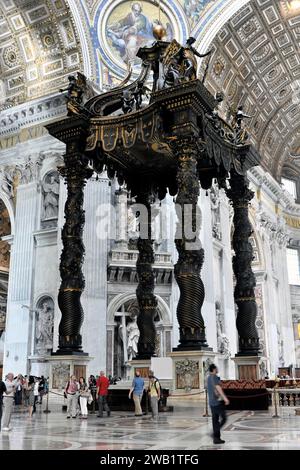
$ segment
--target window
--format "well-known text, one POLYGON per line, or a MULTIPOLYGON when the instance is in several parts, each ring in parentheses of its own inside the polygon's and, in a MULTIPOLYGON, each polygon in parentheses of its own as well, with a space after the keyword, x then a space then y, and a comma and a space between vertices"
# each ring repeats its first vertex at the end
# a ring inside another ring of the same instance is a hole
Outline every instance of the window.
POLYGON ((296 249, 288 248, 287 251, 287 263, 289 279, 289 284, 294 285, 300 285, 300 277, 299 256, 299 251, 296 249))
POLYGON ((295 199, 297 198, 297 194, 296 185, 295 181, 289 179, 283 178, 281 180, 283 188, 292 195, 295 199))

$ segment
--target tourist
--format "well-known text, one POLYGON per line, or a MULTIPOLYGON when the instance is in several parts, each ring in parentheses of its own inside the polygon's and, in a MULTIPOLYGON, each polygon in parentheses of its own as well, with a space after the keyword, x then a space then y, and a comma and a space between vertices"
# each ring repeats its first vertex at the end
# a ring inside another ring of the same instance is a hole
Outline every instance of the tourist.
POLYGON ((135 371, 135 376, 132 383, 132 387, 129 392, 129 399, 131 399, 132 394, 135 408, 135 416, 141 416, 143 415, 141 407, 141 401, 143 396, 144 386, 144 382, 143 378, 141 378, 139 369, 135 371))
POLYGON ((69 419, 71 414, 73 419, 75 419, 77 415, 77 410, 79 391, 79 385, 75 376, 76 375, 72 375, 66 385, 65 389, 65 393, 67 397, 67 418, 69 419))
POLYGON ((3 399, 3 394, 6 390, 6 388, 5 384, 1 379, 0 382, 0 432, 1 430, 1 425, 2 415, 3 399))
POLYGON ((88 413, 87 407, 88 399, 91 393, 84 377, 80 377, 79 380, 79 398, 80 404, 81 418, 83 419, 87 419, 88 413))
POLYGON ((23 404, 25 407, 29 406, 29 399, 28 382, 29 382, 28 377, 26 374, 24 377, 23 384, 23 388, 22 393, 23 391, 23 398, 22 396, 23 402, 23 404))
POLYGON ((35 384, 35 380, 33 376, 29 376, 29 378, 27 388, 28 403, 29 409, 29 416, 31 419, 34 410, 35 400, 34 390, 35 384))
POLYGON ((110 385, 109 380, 105 375, 104 371, 102 371, 101 370, 99 379, 97 380, 97 384, 98 406, 98 417, 103 417, 103 407, 107 413, 108 418, 110 415, 110 409, 107 402, 108 391, 109 385, 110 385))
POLYGON ((38 404, 42 405, 43 396, 44 396, 46 390, 45 389, 46 387, 44 375, 43 377, 42 375, 39 381, 39 387, 38 389, 39 393, 39 397, 38 404))
POLYGON ((89 380, 88 378, 88 382, 90 390, 92 389, 92 387, 97 385, 96 383, 96 379, 94 375, 90 375, 89 380))
POLYGON ((229 401, 222 389, 220 382, 220 377, 217 376, 218 370, 216 364, 211 364, 209 367, 209 375, 207 381, 207 391, 209 399, 209 403, 211 410, 212 414, 213 434, 213 440, 214 444, 223 444, 226 442, 221 439, 220 431, 222 427, 227 421, 225 405, 229 405, 229 401))
POLYGON ((11 430, 10 423, 14 400, 16 385, 14 381, 14 376, 12 373, 8 373, 6 377, 5 384, 6 390, 3 394, 3 409, 2 426, 2 430, 5 431, 9 431, 11 430))
POLYGON ((17 406, 22 404, 23 385, 23 376, 20 374, 19 374, 16 379, 16 386, 15 401, 15 405, 17 405, 17 406))
POLYGON ((149 371, 149 381, 148 392, 150 397, 152 416, 153 421, 158 419, 158 404, 161 396, 160 389, 161 389, 160 384, 158 380, 154 375, 153 371, 149 371))
POLYGON ((36 377, 34 379, 34 399, 33 412, 36 412, 36 405, 38 401, 39 397, 39 379, 40 378, 36 377))

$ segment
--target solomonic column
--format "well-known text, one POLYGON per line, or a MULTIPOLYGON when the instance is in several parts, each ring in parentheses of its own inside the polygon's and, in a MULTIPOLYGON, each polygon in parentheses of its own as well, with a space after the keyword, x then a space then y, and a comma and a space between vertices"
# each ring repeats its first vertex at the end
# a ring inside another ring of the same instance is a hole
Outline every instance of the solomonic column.
POLYGON ((61 283, 58 296, 58 304, 62 315, 59 327, 59 348, 56 354, 61 355, 82 353, 82 338, 80 333, 84 315, 80 299, 85 285, 82 267, 84 258, 83 229, 85 221, 85 216, 83 208, 84 194, 84 187, 86 183, 86 179, 92 176, 93 171, 88 168, 88 160, 84 154, 88 123, 86 119, 79 116, 73 116, 60 122, 56 122, 47 126, 49 133, 66 144, 66 153, 64 157, 64 166, 59 168, 60 173, 64 177, 67 188, 67 199, 65 205, 65 222, 62 232, 62 241, 63 247, 60 260, 60 267, 61 283))
POLYGON ((177 315, 180 333, 180 344, 176 350, 186 350, 190 351, 195 350, 207 349, 204 320, 201 311, 205 295, 204 286, 200 276, 201 269, 204 261, 204 254, 199 237, 201 224, 201 212, 198 203, 200 188, 197 170, 197 150, 193 138, 177 141, 173 151, 178 161, 177 183, 178 187, 178 194, 176 200, 177 225, 175 242, 179 257, 178 261, 174 268, 174 275, 180 290, 180 297, 177 309, 177 315))
POLYGON ((249 184, 246 176, 238 175, 235 171, 231 171, 230 188, 227 190, 227 194, 232 204, 234 211, 234 224, 233 247, 235 254, 233 258, 233 269, 236 280, 236 285, 234 293, 234 297, 238 308, 236 322, 239 338, 239 349, 238 356, 259 356, 259 342, 258 333, 255 324, 257 313, 257 308, 254 290, 256 283, 255 277, 252 269, 253 253, 253 249, 249 239, 253 231, 248 214, 249 208, 249 204, 255 194, 249 188, 249 184))
POLYGON ((65 157, 65 166, 60 169, 60 173, 64 176, 67 187, 67 198, 65 206, 65 223, 62 232, 62 236, 63 248, 60 261, 60 266, 61 284, 58 296, 58 302, 62 315, 59 327, 59 353, 81 352, 82 347, 82 340, 80 332, 84 316, 80 298, 84 288, 85 284, 82 267, 85 252, 82 238, 85 219, 83 207, 85 180, 91 176, 92 171, 86 168, 82 157, 73 145, 69 145, 65 157))
POLYGON ((137 243, 139 253, 136 266, 138 278, 138 286, 136 292, 137 299, 139 307, 139 313, 137 323, 140 331, 140 335, 138 345, 138 355, 136 359, 149 359, 155 354, 156 338, 156 330, 154 321, 157 311, 157 300, 154 294, 155 277, 153 267, 155 257, 153 247, 153 241, 151 237, 151 215, 150 192, 145 191, 144 193, 140 193, 137 198, 137 203, 144 206, 144 210, 140 210, 140 236, 137 243))

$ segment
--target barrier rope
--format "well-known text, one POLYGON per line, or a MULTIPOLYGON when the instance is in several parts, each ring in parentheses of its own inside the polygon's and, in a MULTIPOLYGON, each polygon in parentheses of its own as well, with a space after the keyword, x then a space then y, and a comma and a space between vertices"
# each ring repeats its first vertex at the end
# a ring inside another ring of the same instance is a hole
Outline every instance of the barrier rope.
POLYGON ((194 396, 199 395, 201 395, 205 392, 201 391, 203 392, 199 392, 187 394, 180 394, 180 395, 178 394, 174 395, 170 394, 168 398, 186 397, 194 396))
POLYGON ((61 393, 54 392, 50 390, 49 393, 53 393, 52 394, 64 397, 64 394, 59 394, 61 393))
POLYGON ((240 399, 251 398, 255 398, 264 396, 272 394, 269 392, 253 395, 235 396, 231 396, 226 393, 226 391, 225 389, 224 392, 226 394, 227 398, 236 399, 234 398, 240 399))

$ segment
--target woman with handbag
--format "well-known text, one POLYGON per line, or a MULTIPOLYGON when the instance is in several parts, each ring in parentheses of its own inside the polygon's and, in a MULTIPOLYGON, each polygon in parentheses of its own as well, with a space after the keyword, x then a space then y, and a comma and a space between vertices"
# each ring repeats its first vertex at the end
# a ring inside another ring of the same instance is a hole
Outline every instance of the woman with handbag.
POLYGON ((90 394, 90 392, 89 387, 84 377, 80 377, 79 382, 79 398, 80 400, 81 418, 86 420, 88 415, 87 404, 90 394))

